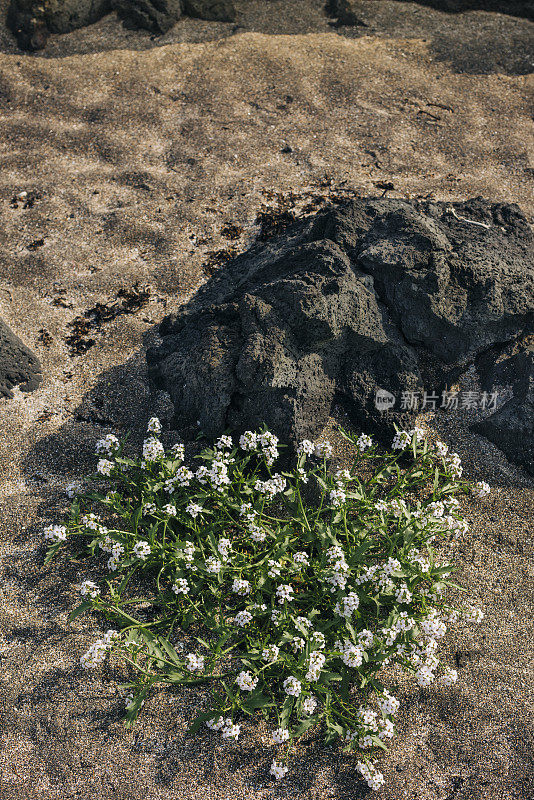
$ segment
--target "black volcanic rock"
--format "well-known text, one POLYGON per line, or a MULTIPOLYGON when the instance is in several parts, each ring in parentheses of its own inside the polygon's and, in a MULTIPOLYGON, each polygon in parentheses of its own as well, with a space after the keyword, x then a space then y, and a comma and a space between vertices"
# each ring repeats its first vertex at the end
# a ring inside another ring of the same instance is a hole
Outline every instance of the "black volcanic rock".
POLYGON ((489 351, 476 361, 483 388, 489 392, 496 386, 512 386, 513 396, 494 414, 473 426, 475 430, 488 438, 502 450, 510 460, 520 463, 526 469, 534 475, 534 336, 527 336, 508 345, 499 352, 489 351))
POLYGON ((180 0, 112 0, 113 7, 117 12, 119 17, 124 23, 125 27, 136 29, 140 28, 145 29, 157 34, 166 33, 177 21, 181 17, 182 9, 180 0))
POLYGON ((186 15, 206 20, 232 22, 236 21, 236 11, 232 0, 183 0, 183 11, 186 15))
MULTIPOLYGON (((185 308, 165 319, 161 326, 162 345, 148 352, 149 371, 154 384, 170 393, 180 426, 199 423, 208 435, 218 435, 228 426, 239 430, 264 423, 290 443, 317 435, 326 422, 334 398, 342 401, 360 428, 389 434, 393 417, 376 411, 376 389, 384 389, 399 397, 401 392, 429 387, 429 380, 445 383, 471 364, 477 356, 497 344, 514 340, 532 328, 534 301, 533 234, 517 206, 490 203, 479 198, 462 204, 418 203, 385 199, 361 199, 296 224, 284 236, 257 245, 229 263, 206 284, 185 308)), ((406 423, 397 413, 395 423, 406 423)))
POLYGON ((236 13, 232 0, 10 0, 7 16, 7 25, 17 38, 19 47, 26 50, 38 50, 45 47, 49 33, 66 33, 93 23, 115 9, 127 28, 142 28, 157 34, 164 34, 176 23, 183 13, 190 16, 208 20, 235 21, 236 13))
POLYGON ((4 322, 0 319, 0 397, 13 397, 12 387, 18 385, 22 391, 32 391, 38 387, 42 380, 42 374, 40 362, 37 358, 11 330, 4 322))

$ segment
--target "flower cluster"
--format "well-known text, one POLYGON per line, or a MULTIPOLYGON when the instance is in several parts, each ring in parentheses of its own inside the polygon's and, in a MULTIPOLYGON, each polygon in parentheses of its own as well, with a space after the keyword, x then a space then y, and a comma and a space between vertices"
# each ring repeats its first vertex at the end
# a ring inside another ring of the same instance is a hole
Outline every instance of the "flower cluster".
POLYGON ((462 479, 461 459, 440 442, 430 446, 420 428, 396 433, 391 450, 382 454, 368 435, 343 432, 354 448, 354 467, 330 466, 333 451, 329 442, 300 441, 295 468, 273 472, 280 441, 270 431, 245 431, 237 442, 226 432, 200 454, 201 464, 186 465, 182 443, 166 450, 160 440, 161 423, 152 417, 140 458, 127 458, 113 433, 97 442, 98 474, 90 479, 104 490, 85 494, 78 483, 71 493, 74 500, 68 525, 50 525, 43 531, 52 554, 71 536, 83 537, 89 553, 107 558, 107 581, 82 581, 82 611, 90 607, 112 619, 124 621, 124 636, 110 630, 81 657, 83 668, 97 668, 111 651, 124 658, 137 677, 128 686, 127 719, 133 723, 150 684, 211 684, 214 688, 212 704, 197 722, 235 742, 240 734, 239 716, 262 711, 272 726, 272 744, 282 748, 270 766, 270 774, 279 781, 288 773, 287 759, 294 743, 308 726, 323 727, 328 741, 340 735, 347 750, 357 753, 357 768, 371 789, 378 790, 385 780, 375 765, 376 751, 394 736, 399 702, 384 686, 387 665, 402 669, 421 686, 453 687, 458 673, 440 661, 440 647, 449 625, 461 617, 476 624, 484 617, 478 608, 455 609, 444 600, 453 566, 438 551, 468 529, 455 494, 462 492, 478 499, 486 496, 490 489, 483 480, 473 485, 462 479), (174 641, 182 630, 197 643, 194 652, 174 641), (366 461, 375 478, 362 484, 358 469, 366 461), (315 491, 300 493, 308 481, 315 491))

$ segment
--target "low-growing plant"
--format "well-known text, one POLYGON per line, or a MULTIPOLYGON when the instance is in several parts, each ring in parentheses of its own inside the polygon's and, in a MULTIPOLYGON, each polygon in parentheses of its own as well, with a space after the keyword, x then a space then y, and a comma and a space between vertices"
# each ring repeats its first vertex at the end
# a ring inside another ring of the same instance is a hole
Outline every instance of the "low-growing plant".
POLYGON ((237 444, 226 434, 196 457, 202 462, 195 470, 184 465, 184 446, 179 444, 164 452, 158 418, 151 418, 141 458, 126 458, 123 444, 112 434, 97 442, 98 466, 89 486, 70 485, 66 492, 73 500, 67 524, 46 527, 49 561, 67 539, 81 540, 85 555, 106 554, 108 575, 100 584, 87 580, 81 584, 82 603, 71 613, 71 619, 86 611, 97 611, 116 624, 80 658, 84 669, 97 668, 111 651, 132 668, 134 679, 126 683, 126 723, 132 724, 152 686, 209 683, 213 689, 209 710, 193 721, 192 732, 203 723, 226 739, 238 739, 241 719, 259 712, 273 725, 272 743, 283 748, 269 770, 277 780, 285 776, 291 744, 313 726, 322 726, 326 743, 341 738, 346 750, 358 753, 357 768, 373 790, 385 782, 371 757, 394 735, 394 717, 400 704, 381 681, 394 664, 414 676, 420 686, 428 686, 439 676, 445 686, 456 682, 456 671, 440 664, 436 651, 449 623, 461 615, 478 622, 483 617, 479 609, 454 607, 444 599, 453 566, 436 559, 436 540, 468 530, 455 494, 470 491, 482 498, 489 490, 488 484, 464 482, 459 458, 441 442, 431 446, 420 429, 396 432, 391 451, 380 450, 368 436, 340 431, 356 450, 354 467, 335 471, 329 467, 332 451, 329 443, 300 442, 295 468, 273 473, 279 442, 269 431, 244 433, 237 444), (188 654, 181 649, 176 634, 185 632, 196 645, 188 654))

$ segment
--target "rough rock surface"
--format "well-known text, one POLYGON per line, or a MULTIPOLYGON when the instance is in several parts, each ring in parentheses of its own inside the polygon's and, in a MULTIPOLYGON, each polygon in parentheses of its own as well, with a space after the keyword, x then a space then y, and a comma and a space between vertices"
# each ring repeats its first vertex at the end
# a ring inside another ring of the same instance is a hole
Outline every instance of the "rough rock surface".
POLYGON ((37 388, 42 380, 41 366, 38 359, 11 330, 4 322, 0 319, 0 397, 13 397, 12 388, 18 385, 22 391, 31 391, 37 388))
POLYGON ((7 25, 17 37, 19 45, 22 49, 37 50, 44 47, 49 33, 65 33, 93 23, 111 10, 111 0, 11 0, 7 15, 7 25))
POLYGON ((232 0, 183 0, 183 7, 184 13, 192 17, 214 21, 222 21, 231 22, 236 20, 236 11, 232 0))
POLYGON ((495 351, 491 351, 476 361, 483 387, 488 392, 495 386, 513 386, 513 396, 496 413, 475 425, 474 429, 495 443, 510 459, 519 463, 534 475, 534 336, 528 336, 503 348, 495 360, 495 351))
POLYGON ((117 10, 119 17, 127 27, 136 28, 142 28, 160 34, 167 32, 176 22, 180 18, 182 11, 181 0, 112 0, 113 7, 117 10))
POLYGON ((275 243, 257 246, 238 258, 200 290, 189 306, 165 319, 160 328, 164 344, 148 352, 150 373, 157 386, 170 392, 180 424, 197 422, 209 435, 218 435, 227 427, 242 429, 264 423, 293 444, 301 438, 316 436, 326 424, 334 398, 344 400, 354 423, 368 430, 389 431, 393 417, 377 411, 374 402, 379 387, 399 397, 401 392, 426 388, 431 377, 445 383, 491 346, 517 338, 532 321, 534 306, 534 256, 532 231, 516 205, 492 204, 480 198, 463 203, 411 203, 403 200, 361 199, 303 222, 275 243))
POLYGON ((189 16, 208 20, 235 21, 235 10, 232 0, 11 0, 7 16, 7 24, 16 37, 21 49, 38 50, 45 46, 49 33, 66 33, 93 23, 112 10, 116 10, 120 18, 128 28, 142 28, 158 34, 164 34, 175 24, 183 12, 189 16))
POLYGON ((336 18, 335 26, 352 26, 365 25, 355 11, 352 3, 348 0, 329 0, 325 7, 326 15, 336 18))

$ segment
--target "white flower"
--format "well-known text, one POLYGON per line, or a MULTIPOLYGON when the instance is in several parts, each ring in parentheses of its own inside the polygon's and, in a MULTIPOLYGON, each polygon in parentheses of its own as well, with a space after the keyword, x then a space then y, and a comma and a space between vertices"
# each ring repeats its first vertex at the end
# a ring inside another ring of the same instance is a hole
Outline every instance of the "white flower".
POLYGON ((311 440, 303 439, 299 444, 297 449, 297 453, 299 456, 303 454, 310 456, 314 454, 315 450, 315 445, 311 440))
POLYGON ((142 561, 146 560, 146 559, 151 552, 151 548, 149 544, 145 541, 140 541, 135 544, 133 548, 133 554, 142 561))
POLYGON ((279 652, 279 648, 274 644, 272 644, 262 650, 262 656, 263 660, 269 663, 275 662, 278 658, 279 652))
POLYGON ((237 741, 240 733, 240 724, 234 724, 231 719, 227 718, 225 721, 224 727, 222 729, 222 738, 227 739, 233 739, 237 741))
POLYGON ((393 450, 400 449, 404 449, 411 443, 411 438, 407 431, 398 431, 393 438, 392 447, 393 450))
POLYGON ((89 669, 95 668, 104 661, 107 654, 112 647, 114 641, 119 637, 119 633, 114 630, 108 630, 101 639, 92 644, 88 651, 80 658, 80 663, 83 669, 89 669))
POLYGON ((272 559, 268 559, 268 566, 269 568, 267 573, 269 577, 274 578, 280 576, 281 572, 281 568, 279 563, 272 559))
POLYGON ((242 503, 240 507, 239 515, 246 518, 247 521, 251 521, 255 518, 256 514, 251 503, 242 503))
POLYGON ((450 475, 454 477, 460 478, 462 474, 463 470, 461 463, 461 459, 457 453, 452 453, 445 458, 446 466, 450 475))
POLYGON ((243 579, 239 579, 235 578, 233 582, 232 587, 232 591, 237 594, 241 596, 245 596, 251 592, 251 586, 248 580, 243 579))
POLYGON ((217 573, 221 570, 222 566, 221 561, 213 556, 209 556, 206 560, 205 565, 207 571, 211 573, 217 573))
POLYGON ((184 578, 178 578, 172 587, 172 591, 176 594, 185 594, 183 595, 189 594, 190 588, 186 579, 184 578))
POLYGON ((234 619, 235 623, 240 627, 244 627, 250 623, 253 618, 251 613, 245 610, 242 610, 237 613, 234 619))
POLYGON ((330 491, 329 496, 330 502, 334 507, 338 507, 342 505, 346 500, 346 496, 345 492, 341 489, 334 489, 330 491))
POLYGON ((270 769, 270 774, 278 780, 281 780, 287 773, 288 767, 278 763, 276 760, 273 760, 270 769))
POLYGON ((100 594, 100 590, 98 586, 93 582, 89 580, 82 581, 80 588, 80 594, 83 596, 88 596, 94 599, 100 594))
POLYGON ((95 449, 97 454, 105 454, 110 455, 119 448, 119 441, 117 437, 112 434, 108 434, 103 438, 97 441, 95 449))
POLYGON ((186 507, 186 512, 192 516, 194 518, 196 518, 203 510, 202 506, 199 505, 195 503, 191 502, 186 507))
POLYGON ((225 560, 228 556, 228 553, 231 548, 231 541, 226 538, 220 538, 218 545, 218 551, 225 560))
POLYGON ((387 719, 383 719, 378 722, 380 730, 377 736, 382 740, 393 737, 395 732, 394 724, 391 720, 387 719))
POLYGON ((256 543, 261 543, 265 541, 266 535, 266 531, 263 530, 258 526, 254 524, 249 524, 249 531, 251 540, 256 543))
POLYGON ((168 503, 163 506, 162 509, 163 512, 170 516, 175 517, 177 516, 177 509, 174 503, 168 503))
POLYGON ((144 504, 143 508, 143 512, 146 514, 154 514, 157 512, 157 508, 155 504, 153 503, 149 502, 144 504))
POLYGON ((335 608, 335 612, 344 618, 349 619, 359 606, 359 600, 358 595, 354 592, 350 592, 347 596, 343 598, 341 602, 336 603, 335 608))
POLYGON ((384 778, 382 774, 376 770, 374 766, 359 761, 357 764, 357 769, 366 781, 369 788, 376 791, 384 784, 384 778))
POLYGON ((233 443, 232 441, 232 437, 228 435, 221 435, 215 443, 215 447, 220 450, 228 449, 232 448, 233 443))
POLYGON ((323 667, 326 661, 325 655, 321 651, 317 650, 311 653, 309 657, 309 666, 306 675, 306 680, 313 682, 318 681, 323 667))
POLYGON ((364 629, 359 632, 357 636, 360 646, 365 649, 372 646, 374 639, 374 635, 370 630, 364 629))
POLYGON ((193 672, 198 672, 204 670, 204 657, 200 655, 189 653, 186 657, 186 667, 188 671, 193 672))
POLYGON ((267 494, 271 499, 278 493, 283 492, 286 487, 286 479, 276 472, 270 479, 264 481, 258 480, 255 482, 254 489, 263 494, 267 494))
POLYGON ((435 444, 435 448, 439 456, 443 458, 447 455, 448 450, 448 446, 444 443, 443 442, 438 440, 435 444))
POLYGON ((361 666, 363 659, 363 650, 355 645, 349 643, 343 650, 342 660, 344 664, 350 667, 355 668, 361 666))
POLYGON ((328 440, 323 441, 325 442, 315 443, 315 455, 322 458, 323 457, 327 459, 331 458, 333 452, 333 448, 328 440))
POLYGON ((58 542, 67 540, 67 532, 65 526, 57 525, 49 525, 44 528, 43 532, 44 538, 53 542, 58 542))
POLYGON ((395 595, 398 602, 405 604, 411 602, 412 598, 412 594, 409 590, 406 584, 401 585, 396 591, 395 595))
POLYGON ((451 668, 445 668, 444 673, 441 678, 441 682, 448 687, 452 686, 457 681, 458 675, 457 671, 451 668))
POLYGON ((283 681, 283 687, 285 691, 288 695, 295 696, 299 696, 301 692, 301 682, 293 676, 290 676, 283 681))
POLYGON ((237 677, 236 682, 239 688, 243 691, 252 691, 256 688, 258 681, 258 677, 253 677, 250 671, 241 671, 237 677))
MULTIPOLYGON (((186 567, 190 566, 194 559, 195 547, 193 543, 189 541, 187 541, 184 546, 181 552, 184 559, 186 563, 186 567)), ((177 553, 180 555, 180 552, 177 553)))
POLYGON ((303 551, 300 551, 294 554, 293 559, 295 564, 300 565, 309 566, 309 557, 307 553, 303 551))
POLYGON ((471 489, 473 495, 480 499, 481 499, 490 493, 491 490, 489 484, 483 481, 478 481, 471 489))
POLYGON ((363 451, 373 445, 371 437, 367 435, 362 433, 357 440, 356 445, 360 451, 364 452, 363 451))
POLYGON ((274 744, 281 744, 289 739, 290 735, 288 729, 284 728, 279 728, 274 730, 272 734, 272 740, 274 744))
POLYGON ((258 437, 257 434, 251 431, 247 431, 239 438, 239 445, 241 449, 246 450, 255 450, 257 446, 257 441, 258 437))
POLYGON ((147 425, 147 431, 154 434, 159 435, 161 432, 161 423, 157 417, 152 417, 149 421, 147 425))
POLYGON ((156 438, 152 436, 144 440, 143 445, 143 457, 147 462, 154 461, 164 455, 164 449, 162 443, 156 438))
POLYGON ((113 470, 114 466, 113 462, 106 459, 99 459, 97 466, 97 472, 105 476, 109 477, 113 470))
POLYGON ((440 501, 436 501, 429 503, 426 510, 430 515, 434 517, 439 518, 443 517, 445 510, 444 503, 440 501))
POLYGON ((416 671, 415 676, 418 683, 420 687, 426 687, 430 685, 433 681, 435 676, 429 666, 423 665, 416 671))
POLYGON ((289 585, 279 585, 276 590, 276 595, 279 604, 283 604, 285 601, 290 602, 293 600, 294 592, 293 588, 289 585))
POLYGON ((65 493, 68 499, 73 499, 84 491, 84 486, 83 482, 79 481, 73 481, 67 485, 65 489, 65 493))
POLYGON ((169 449, 175 461, 183 461, 185 453, 185 449, 183 443, 176 443, 169 449))
POLYGON ((305 715, 309 715, 313 714, 317 706, 317 699, 312 695, 305 699, 302 704, 302 709, 305 715))
POLYGON ((278 609, 273 609, 271 612, 271 621, 273 625, 278 626, 280 623, 281 613, 278 609))
POLYGON ((464 615, 467 620, 476 623, 480 623, 484 617, 483 612, 479 609, 474 607, 470 607, 465 611, 464 615))
POLYGON ((296 471, 297 477, 298 479, 302 481, 302 483, 307 484, 309 481, 309 477, 306 472, 302 467, 298 467, 296 471))
POLYGON ((206 721, 206 726, 210 729, 215 731, 219 731, 224 727, 225 723, 225 719, 221 716, 217 718, 213 718, 206 721))
POLYGON ((293 637, 291 641, 291 645, 294 651, 297 652, 301 651, 304 649, 305 643, 304 639, 301 637, 293 637))
POLYGON ((386 690, 385 689, 383 695, 379 699, 378 704, 380 709, 384 715, 393 715, 397 713, 400 704, 399 701, 386 690))

